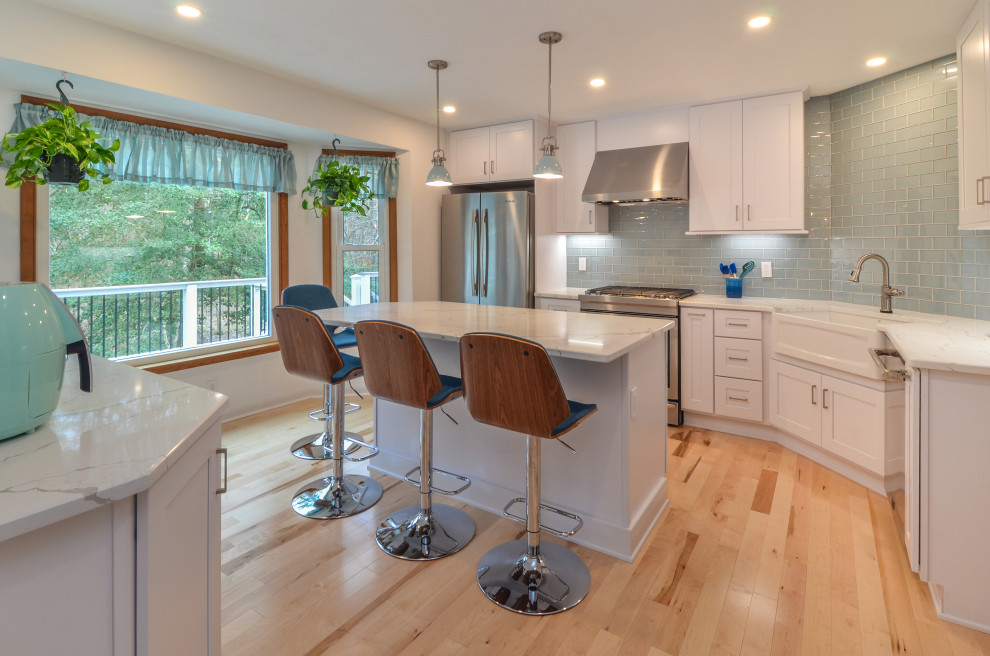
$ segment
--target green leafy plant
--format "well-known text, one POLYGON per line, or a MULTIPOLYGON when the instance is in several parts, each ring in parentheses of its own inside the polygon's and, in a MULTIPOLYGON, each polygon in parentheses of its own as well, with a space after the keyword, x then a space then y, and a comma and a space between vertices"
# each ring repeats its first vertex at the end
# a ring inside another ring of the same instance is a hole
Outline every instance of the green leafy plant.
POLYGON ((1 151, 14 156, 7 173, 5 182, 8 187, 18 188, 25 182, 34 182, 42 186, 49 181, 49 173, 53 162, 59 156, 67 156, 79 167, 81 176, 76 185, 79 191, 88 190, 91 180, 107 184, 112 183, 112 177, 95 167, 115 162, 114 152, 120 148, 119 138, 109 147, 104 146, 97 140, 103 137, 94 130, 88 121, 79 122, 75 109, 65 105, 54 103, 47 105, 60 114, 37 125, 12 134, 4 134, 1 151))
POLYGON ((302 204, 303 209, 313 208, 321 217, 325 208, 338 207, 347 212, 356 212, 363 216, 367 215, 372 195, 368 182, 371 177, 363 175, 357 167, 343 164, 336 160, 331 160, 318 166, 300 194, 311 196, 312 202, 303 197, 302 204))

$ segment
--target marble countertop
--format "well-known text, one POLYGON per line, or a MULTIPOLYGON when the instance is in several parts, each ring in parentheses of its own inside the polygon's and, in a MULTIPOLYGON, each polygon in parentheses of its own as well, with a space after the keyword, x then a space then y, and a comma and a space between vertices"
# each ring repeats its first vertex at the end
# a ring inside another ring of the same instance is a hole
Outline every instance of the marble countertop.
POLYGON ((578 300, 578 296, 585 293, 586 288, 565 287, 555 289, 540 291, 535 293, 536 297, 560 299, 565 300, 578 300))
POLYGON ((148 489, 219 417, 228 397, 163 376, 156 375, 93 356, 94 392, 82 393, 78 387, 78 370, 75 357, 67 363, 60 403, 50 419, 34 433, 0 441, 0 542, 148 489))
POLYGON ((334 325, 349 326, 359 321, 372 319, 392 321, 411 326, 425 338, 456 341, 465 333, 474 331, 497 332, 521 337, 539 343, 553 356, 600 362, 609 362, 633 350, 640 344, 673 327, 671 320, 505 307, 432 301, 373 304, 321 310, 315 312, 324 322, 334 325))

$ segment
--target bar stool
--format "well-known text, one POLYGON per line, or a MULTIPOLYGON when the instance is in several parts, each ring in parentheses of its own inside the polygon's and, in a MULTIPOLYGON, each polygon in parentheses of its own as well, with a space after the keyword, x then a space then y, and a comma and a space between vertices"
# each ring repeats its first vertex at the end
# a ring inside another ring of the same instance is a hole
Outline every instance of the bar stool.
POLYGON ((279 305, 273 309, 274 322, 284 366, 289 373, 325 383, 331 387, 330 404, 332 423, 328 420, 332 466, 331 475, 308 483, 297 491, 292 501, 292 507, 299 515, 319 519, 331 519, 349 516, 367 510, 379 500, 383 492, 381 484, 367 476, 343 475, 343 459, 361 461, 377 455, 377 448, 362 442, 369 450, 369 455, 354 458, 342 451, 343 427, 343 413, 337 411, 343 406, 343 382, 362 375, 361 361, 356 357, 340 353, 324 328, 321 319, 310 311, 292 306, 279 305))
POLYGON ((562 537, 574 535, 584 523, 574 514, 540 503, 541 439, 556 439, 571 430, 597 410, 597 406, 570 401, 565 396, 558 377, 545 349, 537 343, 519 338, 491 333, 468 333, 460 338, 461 370, 468 409, 476 421, 527 435, 527 497, 513 499, 504 508, 503 515, 526 526, 527 538, 502 544, 489 551, 481 560, 477 572, 478 583, 488 598, 503 608, 526 615, 549 615, 567 610, 578 604, 590 589, 590 572, 582 560, 567 548, 551 543, 541 544, 540 531, 544 530, 562 537), (555 513, 576 521, 571 531, 557 531, 540 523, 540 511, 555 513), (520 502, 526 503, 526 517, 513 514, 508 509, 520 502))
MULTIPOLYGON (((323 460, 333 458, 330 446, 330 424, 331 420, 330 399, 331 385, 324 385, 323 394, 323 406, 319 409, 309 413, 310 418, 316 421, 324 422, 324 430, 299 439, 290 448, 294 456, 303 459, 323 460)), ((298 307, 312 311, 339 307, 331 290, 325 286, 316 284, 300 284, 287 287, 282 291, 282 304, 298 307)), ((338 349, 355 347, 357 343, 352 327, 334 333, 334 327, 323 325, 338 349)), ((344 448, 349 455, 360 449, 362 441, 357 433, 347 432, 344 436, 344 448)), ((360 406, 352 403, 345 403, 345 414, 358 410, 360 406)))
POLYGON ((435 560, 460 551, 472 538, 476 529, 473 520, 462 510, 446 505, 432 505, 432 492, 448 495, 460 494, 470 486, 470 479, 433 467, 433 410, 462 395, 462 384, 459 378, 440 374, 418 333, 410 327, 392 321, 360 321, 354 326, 364 369, 364 376, 369 392, 377 398, 420 409, 420 465, 404 475, 405 481, 418 485, 420 492, 420 503, 397 511, 385 519, 377 529, 376 540, 380 548, 390 555, 407 560, 435 560), (442 489, 433 485, 436 473, 465 483, 454 490, 442 489), (419 470, 419 481, 411 478, 419 470))

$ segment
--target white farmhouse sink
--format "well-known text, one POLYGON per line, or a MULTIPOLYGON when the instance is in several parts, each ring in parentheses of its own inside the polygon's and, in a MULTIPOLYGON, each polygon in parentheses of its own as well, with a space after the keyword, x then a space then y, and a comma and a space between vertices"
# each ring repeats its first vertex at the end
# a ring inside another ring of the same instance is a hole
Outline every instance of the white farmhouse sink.
POLYGON ((900 323, 911 322, 910 318, 868 309, 838 308, 830 306, 822 309, 785 311, 775 313, 772 318, 772 347, 774 352, 802 360, 834 368, 841 371, 881 380, 881 372, 873 361, 869 349, 891 347, 886 337, 878 328, 886 323, 900 323))

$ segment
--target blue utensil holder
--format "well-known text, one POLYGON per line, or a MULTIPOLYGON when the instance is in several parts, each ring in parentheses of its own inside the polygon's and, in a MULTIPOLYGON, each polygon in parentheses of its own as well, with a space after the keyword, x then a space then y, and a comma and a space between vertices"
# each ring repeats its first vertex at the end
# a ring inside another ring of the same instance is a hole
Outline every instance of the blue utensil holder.
POLYGON ((728 298, 742 298, 742 286, 743 278, 725 278, 725 293, 728 298))

